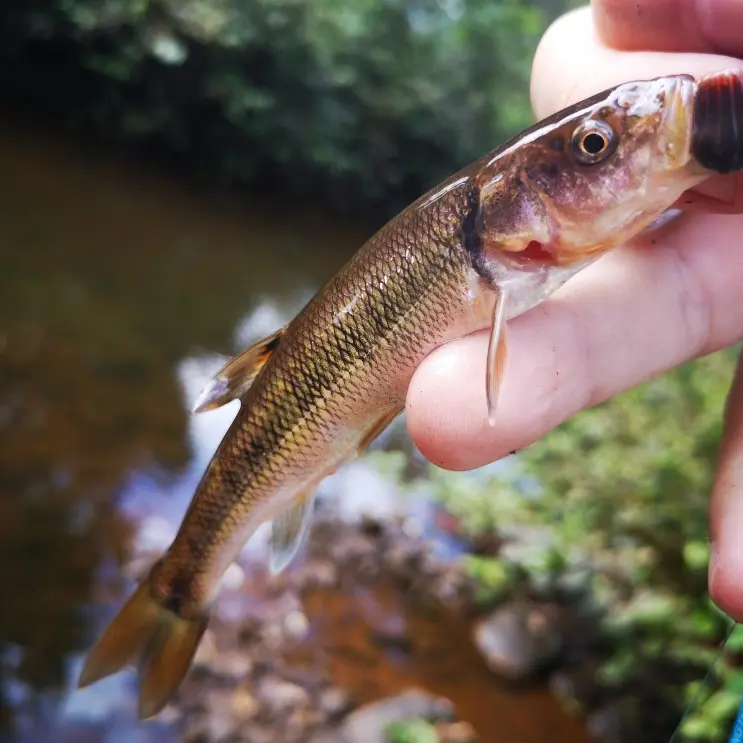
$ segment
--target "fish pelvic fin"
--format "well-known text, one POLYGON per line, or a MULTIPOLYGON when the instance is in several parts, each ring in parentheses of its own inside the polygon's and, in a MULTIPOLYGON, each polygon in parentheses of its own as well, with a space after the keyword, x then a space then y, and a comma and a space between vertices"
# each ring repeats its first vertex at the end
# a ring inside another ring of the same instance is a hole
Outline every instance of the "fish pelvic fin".
POLYGON ((240 399, 248 390, 279 344, 286 329, 285 325, 275 332, 255 343, 233 358, 223 366, 209 382, 199 395, 192 410, 194 414, 216 409, 236 399, 240 399))
POLYGON ((508 298, 506 290, 501 288, 497 294, 493 310, 487 358, 486 375, 486 393, 488 412, 488 421, 491 426, 495 425, 501 386, 507 358, 507 342, 506 309, 508 298))
POLYGON ((272 574, 277 574, 281 572, 293 561, 300 549, 308 533, 314 511, 315 495, 313 491, 310 495, 302 495, 285 511, 272 522, 271 533, 269 541, 269 567, 272 574))
POLYGON ((78 681, 78 688, 83 688, 119 671, 129 664, 137 664, 139 683, 138 715, 140 720, 146 720, 158 714, 171 698, 184 678, 208 623, 208 613, 192 618, 184 618, 158 603, 152 594, 149 579, 145 579, 115 617, 88 654, 78 681))

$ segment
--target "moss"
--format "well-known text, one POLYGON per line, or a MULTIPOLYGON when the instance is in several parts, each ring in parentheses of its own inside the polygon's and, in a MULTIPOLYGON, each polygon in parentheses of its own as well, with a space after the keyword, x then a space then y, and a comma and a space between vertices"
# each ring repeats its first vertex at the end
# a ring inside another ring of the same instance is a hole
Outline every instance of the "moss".
POLYGON ((385 730, 385 735, 389 743, 438 743, 439 738, 434 726, 428 721, 418 718, 394 722, 388 725, 385 730))
MULTIPOLYGON (((728 623, 707 594, 707 511, 721 431, 722 411, 735 357, 729 350, 700 360, 578 415, 517 456, 498 475, 466 479, 432 468, 439 498, 462 523, 476 534, 492 530, 499 540, 522 542, 520 549, 506 547, 531 584, 556 591, 578 586, 598 622, 605 646, 597 681, 613 694, 633 700, 643 739, 667 739, 712 661, 728 623)), ((724 659, 712 676, 709 688, 683 726, 684 741, 715 741, 723 739, 742 695, 743 633, 734 633, 724 659)), ((480 565, 475 572, 486 592, 499 572, 490 573, 480 565)))

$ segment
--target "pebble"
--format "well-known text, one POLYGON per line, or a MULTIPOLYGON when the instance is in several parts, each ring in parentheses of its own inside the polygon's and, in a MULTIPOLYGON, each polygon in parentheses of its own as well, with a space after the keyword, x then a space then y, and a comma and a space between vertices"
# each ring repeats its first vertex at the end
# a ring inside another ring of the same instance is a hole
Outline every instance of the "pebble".
POLYGON ((321 710, 331 721, 335 721, 347 713, 353 706, 352 701, 348 693, 344 690, 338 687, 328 687, 321 692, 319 696, 319 705, 321 710))
POLYGON ((284 713, 293 708, 310 705, 310 697, 307 691, 299 685, 273 677, 268 677, 261 682, 259 692, 261 700, 269 710, 275 713, 284 713))
POLYGON ((293 640, 302 640, 306 638, 309 633, 310 625, 309 621, 306 616, 302 611, 292 611, 284 618, 284 630, 287 637, 293 640))
POLYGON ((479 739, 473 727, 469 722, 462 721, 448 723, 440 722, 436 724, 436 730, 439 737, 440 743, 474 743, 479 739))
POLYGON ((260 709, 260 704, 256 698, 245 688, 239 688, 230 696, 229 707, 230 713, 237 722, 243 723, 255 717, 258 713, 260 709))

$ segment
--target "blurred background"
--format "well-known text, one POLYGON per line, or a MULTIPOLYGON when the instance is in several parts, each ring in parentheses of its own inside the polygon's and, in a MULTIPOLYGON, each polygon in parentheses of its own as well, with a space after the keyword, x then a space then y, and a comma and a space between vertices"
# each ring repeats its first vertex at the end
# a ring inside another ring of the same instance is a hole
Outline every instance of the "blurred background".
MULTIPOLYGON (((196 417, 188 412, 197 392, 228 356, 284 323, 387 218, 436 182, 531 123, 527 82, 534 48, 549 22, 573 4, 565 0, 26 0, 0 9, 0 738, 13 743, 223 742, 404 743, 621 743, 638 740, 665 743, 706 671, 727 624, 706 595, 707 503, 731 363, 729 352, 709 357, 577 417, 526 451, 473 473, 445 473, 428 464, 410 444, 402 418, 364 456, 323 483, 313 535, 291 570, 273 580, 264 571, 264 534, 259 534, 228 573, 215 617, 183 689, 156 722, 137 724, 134 674, 124 673, 74 693, 82 655, 132 588, 134 580, 171 540, 200 476, 235 412, 236 404, 196 417)), ((743 690, 743 636, 736 635, 681 732, 683 741, 722 741, 743 690)))

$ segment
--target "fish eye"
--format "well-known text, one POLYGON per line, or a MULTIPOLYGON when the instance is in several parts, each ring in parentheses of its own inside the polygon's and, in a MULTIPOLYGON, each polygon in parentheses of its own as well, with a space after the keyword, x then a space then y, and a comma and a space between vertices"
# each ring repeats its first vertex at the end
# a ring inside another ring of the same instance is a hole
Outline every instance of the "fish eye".
POLYGON ((579 125, 574 132, 571 140, 572 150, 577 160, 584 164, 595 164, 603 160, 613 153, 617 145, 617 137, 610 125, 600 120, 589 120, 579 125))

